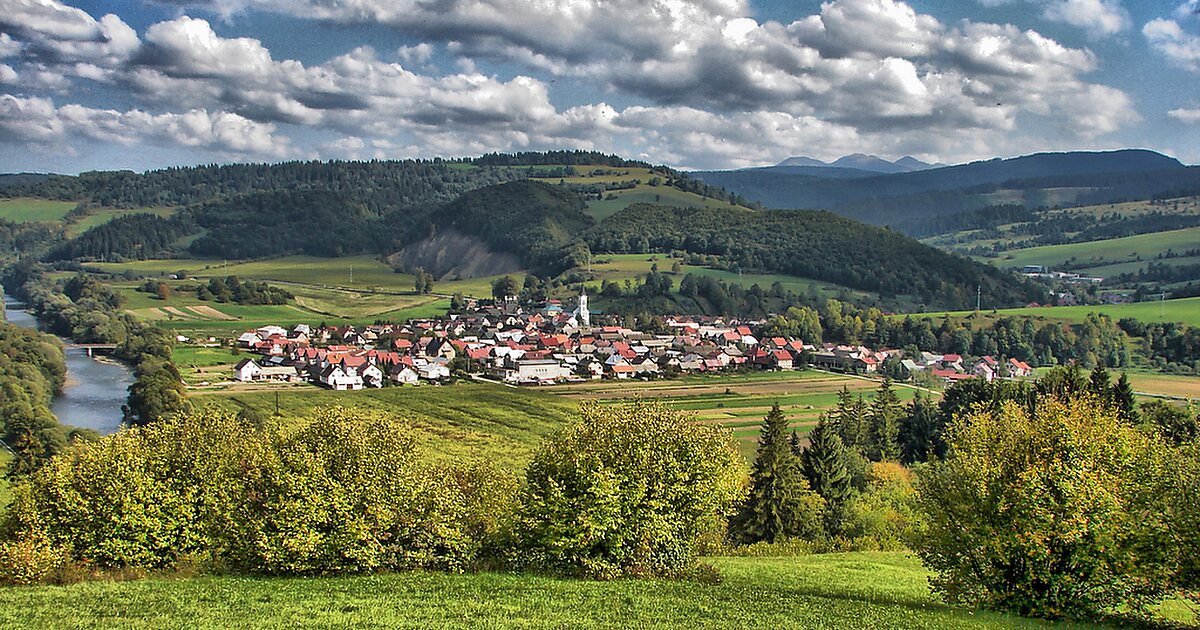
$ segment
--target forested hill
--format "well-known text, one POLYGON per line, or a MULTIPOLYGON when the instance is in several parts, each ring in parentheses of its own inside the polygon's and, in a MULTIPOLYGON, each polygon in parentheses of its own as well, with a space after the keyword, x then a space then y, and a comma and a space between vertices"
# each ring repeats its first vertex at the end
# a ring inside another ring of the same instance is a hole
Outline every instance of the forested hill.
POLYGON ((911 294, 927 304, 943 303, 965 308, 975 307, 977 286, 986 304, 1022 304, 1041 297, 1040 289, 1014 275, 925 245, 892 230, 870 226, 823 211, 769 211, 697 209, 641 204, 628 207, 589 231, 586 238, 593 252, 638 253, 680 250, 690 253, 713 254, 735 262, 742 269, 768 271, 821 280, 878 293, 884 298, 911 294))
POLYGON ((1142 149, 1094 153, 1082 152, 1031 155, 1003 160, 999 159, 908 173, 854 177, 841 173, 836 178, 814 169, 773 168, 691 173, 694 177, 776 208, 810 208, 830 210, 842 215, 882 225, 898 225, 906 221, 968 211, 1001 203, 1018 203, 1032 208, 1057 205, 1084 205, 1200 192, 1200 168, 1186 167, 1173 158, 1142 149))

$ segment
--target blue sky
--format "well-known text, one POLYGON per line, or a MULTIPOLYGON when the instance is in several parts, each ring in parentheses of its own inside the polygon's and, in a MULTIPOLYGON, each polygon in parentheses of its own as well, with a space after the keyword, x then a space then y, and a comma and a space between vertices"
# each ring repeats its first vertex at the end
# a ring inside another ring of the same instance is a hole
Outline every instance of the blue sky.
POLYGON ((1147 1, 1117 0, 852 0, 775 2, 734 0, 235 0, 6 0, 0 19, 0 172, 155 168, 209 162, 469 156, 485 152, 573 148, 594 149, 684 168, 732 168, 770 164, 796 154, 831 159, 855 152, 950 163, 1043 151, 1147 147, 1197 164, 1200 154, 1200 0, 1147 1))

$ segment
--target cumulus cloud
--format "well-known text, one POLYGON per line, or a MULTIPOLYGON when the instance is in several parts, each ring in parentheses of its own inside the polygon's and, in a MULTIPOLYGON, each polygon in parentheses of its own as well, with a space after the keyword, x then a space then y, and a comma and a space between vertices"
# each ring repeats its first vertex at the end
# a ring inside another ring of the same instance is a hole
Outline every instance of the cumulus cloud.
POLYGON ((1176 20, 1161 18, 1157 18, 1144 25, 1142 32, 1152 47, 1167 58, 1171 63, 1192 71, 1200 71, 1200 35, 1186 32, 1176 20))
POLYGON ((0 95, 0 139, 51 146, 67 143, 79 135, 92 140, 130 145, 142 142, 207 149, 228 155, 283 158, 291 153, 287 139, 274 135, 274 126, 255 122, 229 112, 212 112, 196 109, 183 113, 152 114, 139 110, 122 111, 89 108, 74 104, 56 106, 50 99, 35 97, 25 98, 9 95, 0 95))
POLYGON ((0 40, 0 52, 11 52, 15 42, 29 55, 39 60, 51 63, 80 62, 111 66, 127 60, 140 47, 136 32, 114 14, 105 15, 98 21, 82 10, 64 5, 54 0, 9 0, 0 16, 0 28, 5 34, 6 40, 0 40))
MULTIPOLYGON (((19 10, 5 19, 0 59, 10 58, 0 82, 33 80, 38 72, 112 82, 154 110, 222 112, 274 132, 280 124, 315 127, 338 139, 313 148, 327 155, 448 154, 569 146, 651 154, 678 165, 748 164, 777 159, 809 145, 839 150, 939 154, 944 158, 995 152, 984 145, 1010 137, 1022 119, 1035 118, 1084 140, 1109 133, 1139 120, 1127 94, 1085 79, 1097 66, 1094 54, 1010 25, 959 22, 947 25, 899 0, 833 0, 822 4, 819 13, 785 24, 755 20, 745 0, 612 0, 602 3, 579 0, 535 0, 533 8, 507 0, 354 0, 224 0, 222 8, 268 10, 317 20, 388 25, 422 43, 397 49, 390 62, 365 45, 316 64, 277 58, 261 41, 248 37, 222 38, 206 20, 185 16, 151 25, 140 38, 114 15, 96 19, 53 0, 16 0, 19 10), (563 109, 552 104, 550 77, 565 76, 619 93, 636 104, 620 109, 598 102, 563 109), (475 60, 494 59, 526 69, 504 78, 478 72, 475 60), (438 71, 430 65, 439 49, 457 58, 459 71, 438 71)), ((1115 0, 1062 1, 1064 20, 1093 5, 1119 9, 1115 0)))
POLYGON ((1180 108, 1168 111, 1168 116, 1184 123, 1191 124, 1200 124, 1200 108, 1180 108))
POLYGON ((1118 0, 1055 0, 1045 7, 1043 16, 1047 19, 1072 25, 1083 29, 1093 36, 1105 36, 1117 34, 1127 29, 1130 24, 1130 16, 1118 0))

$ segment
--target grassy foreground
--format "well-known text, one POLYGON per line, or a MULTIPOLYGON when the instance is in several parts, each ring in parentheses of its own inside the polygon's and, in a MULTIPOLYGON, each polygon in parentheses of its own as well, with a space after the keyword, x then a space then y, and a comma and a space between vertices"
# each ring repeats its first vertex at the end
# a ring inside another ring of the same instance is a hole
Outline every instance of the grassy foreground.
POLYGON ((187 579, 152 579, 128 582, 92 582, 63 586, 0 588, 0 626, 25 628, 100 627, 148 628, 247 627, 295 628, 364 627, 611 628, 646 627, 729 628, 929 628, 1042 627, 1049 624, 1008 616, 947 607, 927 591, 926 572, 916 559, 904 553, 853 553, 787 558, 711 558, 721 575, 719 583, 652 581, 590 582, 504 574, 451 575, 424 573, 328 578, 290 578, 206 577, 187 579))

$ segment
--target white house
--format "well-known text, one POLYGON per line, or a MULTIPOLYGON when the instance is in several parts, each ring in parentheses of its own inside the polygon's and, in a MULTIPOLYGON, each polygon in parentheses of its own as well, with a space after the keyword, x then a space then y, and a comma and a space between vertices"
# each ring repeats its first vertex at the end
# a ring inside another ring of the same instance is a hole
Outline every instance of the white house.
POLYGON ((244 347, 253 347, 264 340, 256 331, 247 331, 240 335, 237 340, 238 344, 244 347))
POLYGON ((394 382, 402 385, 406 384, 411 385, 416 385, 419 377, 416 371, 410 367, 400 364, 389 370, 389 378, 394 382))
POLYGON ((262 372, 261 366, 253 360, 248 358, 240 361, 233 369, 233 378, 238 381, 243 382, 250 382, 258 379, 262 372))
POLYGON ((356 373, 344 371, 341 365, 330 365, 321 372, 320 381, 332 389, 340 391, 351 390, 359 390, 363 389, 363 378, 356 373))
POLYGON ((357 374, 363 381, 366 386, 376 388, 382 387, 384 375, 382 370, 376 365, 368 363, 357 368, 357 374))
POLYGON ((553 381, 568 378, 571 370, 554 359, 517 360, 507 372, 505 380, 521 383, 553 381))
POLYGON ((450 377, 450 371, 448 367, 439 363, 431 362, 424 364, 418 368, 418 374, 420 378, 428 380, 435 381, 450 377))

